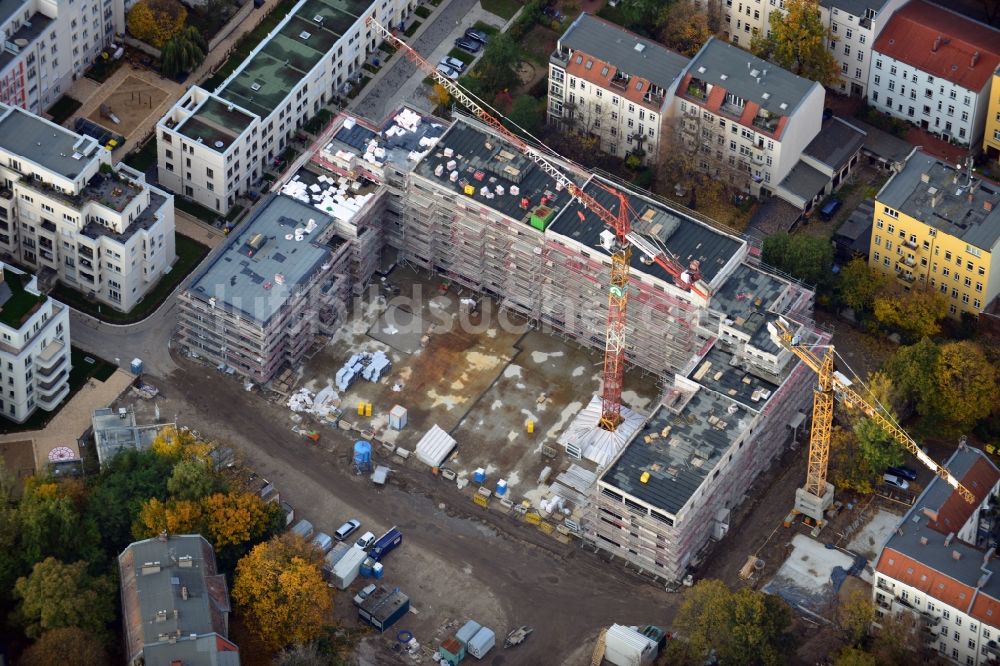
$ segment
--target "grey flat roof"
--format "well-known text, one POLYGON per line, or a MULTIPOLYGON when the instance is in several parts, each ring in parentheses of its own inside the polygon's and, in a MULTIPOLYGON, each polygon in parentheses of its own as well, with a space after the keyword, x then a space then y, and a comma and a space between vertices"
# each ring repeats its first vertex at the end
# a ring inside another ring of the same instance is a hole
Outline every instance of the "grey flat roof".
POLYGON ((767 199, 760 205, 750 221, 749 229, 766 236, 774 233, 790 231, 794 225, 802 215, 803 211, 780 197, 775 196, 767 199))
POLYGON ((873 225, 874 213, 874 199, 867 199, 859 204, 857 208, 853 211, 850 216, 837 230, 834 235, 847 239, 853 242, 866 237, 870 237, 871 229, 873 225))
POLYGON ((28 4, 25 0, 0 0, 0 23, 7 21, 10 18, 23 7, 28 4))
POLYGON ((903 163, 913 150, 914 146, 908 142, 862 121, 852 118, 850 123, 866 133, 863 148, 874 155, 891 162, 898 163, 903 163))
POLYGON ((732 366, 733 354, 714 346, 689 375, 690 378, 705 387, 737 402, 755 412, 761 411, 778 386, 743 369, 741 365, 732 366))
POLYGON ((790 116, 814 87, 820 87, 819 83, 805 79, 712 36, 691 61, 688 72, 694 78, 722 88, 775 114, 790 116), (768 99, 762 98, 766 92, 768 99))
POLYGON ((10 110, 0 119, 0 147, 23 158, 70 179, 75 179, 100 147, 92 137, 83 136, 15 107, 5 107, 10 110), (78 159, 74 159, 74 154, 83 155, 78 159))
POLYGON ((682 74, 690 60, 656 42, 639 36, 619 26, 583 12, 570 26, 558 41, 561 46, 590 55, 612 65, 624 73, 643 78, 665 89, 670 87, 682 74), (641 50, 636 49, 637 44, 641 46, 641 50))
POLYGON ((179 662, 184 666, 240 666, 240 653, 235 651, 219 651, 217 633, 198 636, 193 639, 189 637, 183 637, 173 644, 167 643, 150 646, 144 650, 143 656, 144 666, 173 666, 179 662))
POLYGON ((602 480, 647 503, 671 514, 678 513, 714 468, 742 430, 740 422, 747 417, 747 408, 734 400, 700 387, 695 393, 679 397, 684 407, 676 414, 670 407, 660 406, 603 476, 602 480), (649 472, 650 476, 646 484, 639 481, 643 472, 649 472), (647 443, 645 438, 651 435, 659 436, 647 443))
POLYGON ((215 305, 240 314, 262 325, 281 309, 290 296, 316 273, 332 254, 331 248, 319 240, 327 236, 334 219, 315 208, 284 195, 275 195, 258 208, 250 219, 228 238, 224 249, 192 279, 189 291, 204 300, 215 297, 215 305), (305 227, 311 218, 317 227, 300 241, 294 239, 294 231, 305 227), (264 243, 251 255, 248 243, 260 234, 264 243), (282 283, 275 277, 283 275, 282 283))
POLYGON ((800 159, 781 182, 779 186, 804 199, 808 202, 821 192, 830 181, 829 177, 800 159))
POLYGON ((548 193, 552 196, 547 206, 558 211, 566 206, 570 198, 566 191, 557 191, 555 181, 516 149, 493 134, 482 131, 459 120, 443 135, 434 148, 416 165, 415 172, 445 188, 450 189, 461 196, 467 196, 463 191, 465 183, 475 186, 475 194, 470 198, 480 205, 491 208, 513 219, 528 223, 532 210, 540 204, 543 194, 548 193), (498 185, 504 189, 504 194, 488 199, 480 193, 481 188, 487 187, 494 193, 498 185), (451 182, 447 163, 453 159, 456 163, 454 170, 458 172, 457 182, 451 182), (531 199, 527 210, 521 207, 522 197, 531 199), (517 195, 511 194, 511 185, 516 185, 521 192, 517 195), (455 151, 451 158, 444 155, 446 148, 455 151), (440 177, 434 173, 439 164, 443 168, 440 177), (482 179, 475 178, 478 173, 482 179))
MULTIPOLYGON (((705 283, 709 283, 721 269, 741 248, 741 242, 669 208, 664 204, 621 188, 639 219, 633 222, 633 230, 648 236, 654 236, 685 266, 693 259, 699 259, 705 283)), ((549 228, 550 232, 568 237, 603 254, 608 254, 599 244, 599 235, 606 227, 605 222, 574 200, 553 222, 549 228)), ((617 211, 618 198, 590 180, 583 190, 612 212, 617 211)), ((672 283, 670 276, 656 264, 648 265, 641 262, 641 252, 635 251, 632 256, 632 269, 672 283)))
POLYGON ((871 9, 879 13, 888 0, 820 0, 820 5, 829 9, 836 8, 855 16, 864 18, 867 9, 871 9))
POLYGON ((894 175, 877 196, 878 202, 902 212, 980 249, 991 251, 1000 239, 1000 188, 973 177, 972 202, 968 201, 969 187, 963 187, 967 181, 965 174, 957 172, 955 168, 921 151, 917 151, 908 161, 902 171, 894 175), (933 202, 932 189, 936 191, 941 201, 933 202), (956 174, 960 177, 957 185, 954 181, 956 174))
POLYGON ((710 308, 722 313, 732 322, 731 326, 750 336, 752 344, 762 350, 774 353, 779 351, 767 332, 766 325, 773 317, 770 313, 772 306, 785 291, 789 284, 775 276, 742 263, 713 295, 710 304, 710 308))
MULTIPOLYGON (((935 476, 900 522, 898 530, 892 534, 886 546, 928 567, 972 588, 976 588, 983 573, 984 551, 970 544, 954 538, 947 547, 944 542, 948 532, 960 532, 962 525, 954 523, 974 513, 972 506, 966 504, 945 481, 935 476), (923 511, 924 507, 937 513, 941 522, 934 527, 923 511), (955 506, 946 506, 949 502, 956 503, 961 513, 954 511, 955 506), (959 560, 953 557, 954 552, 961 554, 959 560), (921 538, 927 538, 927 544, 921 543, 921 538), (955 522, 945 516, 958 518, 955 522)), ((995 469, 987 457, 978 448, 957 448, 944 466, 965 486, 981 499, 991 490, 973 479, 995 478, 995 469)), ((994 557, 985 566, 993 573, 979 590, 995 599, 1000 599, 1000 560, 994 557)), ((935 590, 929 590, 930 595, 935 596, 935 590)), ((973 600, 967 599, 970 609, 973 600)))
POLYGON ((865 138, 865 133, 839 118, 833 117, 824 122, 820 131, 803 152, 835 170, 839 170, 862 148, 865 138))

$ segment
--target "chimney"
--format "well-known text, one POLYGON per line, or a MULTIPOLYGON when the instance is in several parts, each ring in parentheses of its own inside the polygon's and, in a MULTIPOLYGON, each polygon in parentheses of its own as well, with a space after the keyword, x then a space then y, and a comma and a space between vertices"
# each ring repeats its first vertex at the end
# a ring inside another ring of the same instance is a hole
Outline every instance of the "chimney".
POLYGON ((168 534, 167 530, 164 530, 159 533, 157 538, 160 542, 164 542, 168 541, 168 534))
POLYGON ((953 549, 952 554, 952 558, 957 561, 961 559, 961 555, 959 551, 953 549))
POLYGON ((921 175, 921 182, 924 183, 929 183, 930 181, 930 176, 929 172, 923 172, 921 175))
POLYGON ((943 198, 943 192, 939 189, 934 187, 930 187, 927 191, 930 198, 930 204, 933 209, 939 204, 940 204, 943 198))
POLYGON ((927 537, 922 536, 919 541, 921 545, 927 545, 928 541, 927 537))
POLYGON ((187 586, 183 585, 181 588, 181 594, 182 600, 188 600, 189 596, 189 591, 187 586))
POLYGON ((938 516, 938 512, 934 510, 924 506, 921 510, 926 517, 932 521, 937 522, 939 518, 938 516))
POLYGON ((938 49, 941 43, 942 38, 939 34, 935 39, 935 40, 932 47, 932 52, 936 52, 938 49))
POLYGON ((173 618, 174 620, 178 619, 179 615, 179 613, 178 609, 173 609, 173 618))
POLYGON ((993 209, 993 202, 989 201, 990 200, 985 200, 983 203, 983 207, 986 212, 991 212, 993 209))
POLYGON ((990 547, 992 548, 988 549, 984 555, 984 561, 983 559, 984 566, 988 563, 995 553, 996 549, 995 547, 990 547))
POLYGON ((972 55, 971 59, 970 68, 974 68, 976 65, 980 57, 980 55, 979 51, 977 51, 972 55))
POLYGON ((947 536, 944 543, 945 546, 949 546, 953 539, 955 535, 954 532, 950 532, 947 536))

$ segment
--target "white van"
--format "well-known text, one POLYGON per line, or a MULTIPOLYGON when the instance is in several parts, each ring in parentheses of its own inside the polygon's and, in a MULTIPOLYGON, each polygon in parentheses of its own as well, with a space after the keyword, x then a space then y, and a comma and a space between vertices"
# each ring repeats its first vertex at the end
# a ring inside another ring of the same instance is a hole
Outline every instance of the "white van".
POLYGON ((883 474, 884 482, 903 490, 908 489, 909 485, 908 481, 905 480, 896 475, 888 473, 883 474))

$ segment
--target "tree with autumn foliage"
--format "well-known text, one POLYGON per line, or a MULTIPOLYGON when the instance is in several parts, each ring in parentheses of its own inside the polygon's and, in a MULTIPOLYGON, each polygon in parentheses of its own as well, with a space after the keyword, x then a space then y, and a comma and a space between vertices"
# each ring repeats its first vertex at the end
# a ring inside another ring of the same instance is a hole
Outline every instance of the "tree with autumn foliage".
POLYGON ((923 337, 936 335, 940 330, 940 323, 948 313, 948 302, 942 294, 934 290, 917 288, 907 290, 897 284, 889 283, 882 288, 874 298, 873 315, 880 325, 897 329, 909 340, 916 340, 923 337))
POLYGON ((319 637, 332 620, 333 603, 331 593, 321 574, 322 552, 296 535, 284 534, 254 547, 237 565, 232 594, 233 599, 243 614, 250 629, 268 649, 275 650, 291 644, 310 642, 319 637))
POLYGON ((707 14, 699 8, 695 6, 691 0, 678 0, 664 9, 661 15, 662 24, 657 34, 658 40, 668 47, 688 57, 693 57, 712 35, 707 14))
POLYGON ((275 513, 280 511, 276 504, 265 504, 258 495, 245 492, 232 492, 225 494, 217 493, 204 498, 202 505, 204 513, 207 536, 217 550, 245 543, 261 536, 274 526, 275 513))
POLYGON ((840 70, 836 60, 828 46, 835 38, 822 21, 818 0, 786 0, 783 12, 771 12, 769 19, 770 30, 768 35, 756 35, 751 42, 751 51, 756 55, 772 62, 797 75, 816 81, 826 86, 832 86, 840 80, 840 70))
POLYGON ((19 666, 50 666, 54 664, 62 664, 66 666, 105 666, 111 662, 101 641, 93 632, 77 627, 64 627, 48 631, 22 654, 18 662, 19 666))
POLYGON ((439 83, 435 82, 430 93, 428 94, 428 98, 434 105, 435 112, 446 112, 451 104, 451 96, 447 88, 439 83))
POLYGON ((187 16, 187 9, 177 0, 137 0, 128 12, 127 19, 128 32, 134 37, 159 49, 183 30, 187 16))

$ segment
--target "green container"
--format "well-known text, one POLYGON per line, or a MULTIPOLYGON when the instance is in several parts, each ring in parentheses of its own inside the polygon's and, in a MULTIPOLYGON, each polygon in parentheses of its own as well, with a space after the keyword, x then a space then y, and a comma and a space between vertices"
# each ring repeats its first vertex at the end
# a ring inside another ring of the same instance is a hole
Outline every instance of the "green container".
POLYGON ((530 221, 531 226, 543 232, 555 217, 555 210, 547 206, 538 206, 531 212, 530 221))

